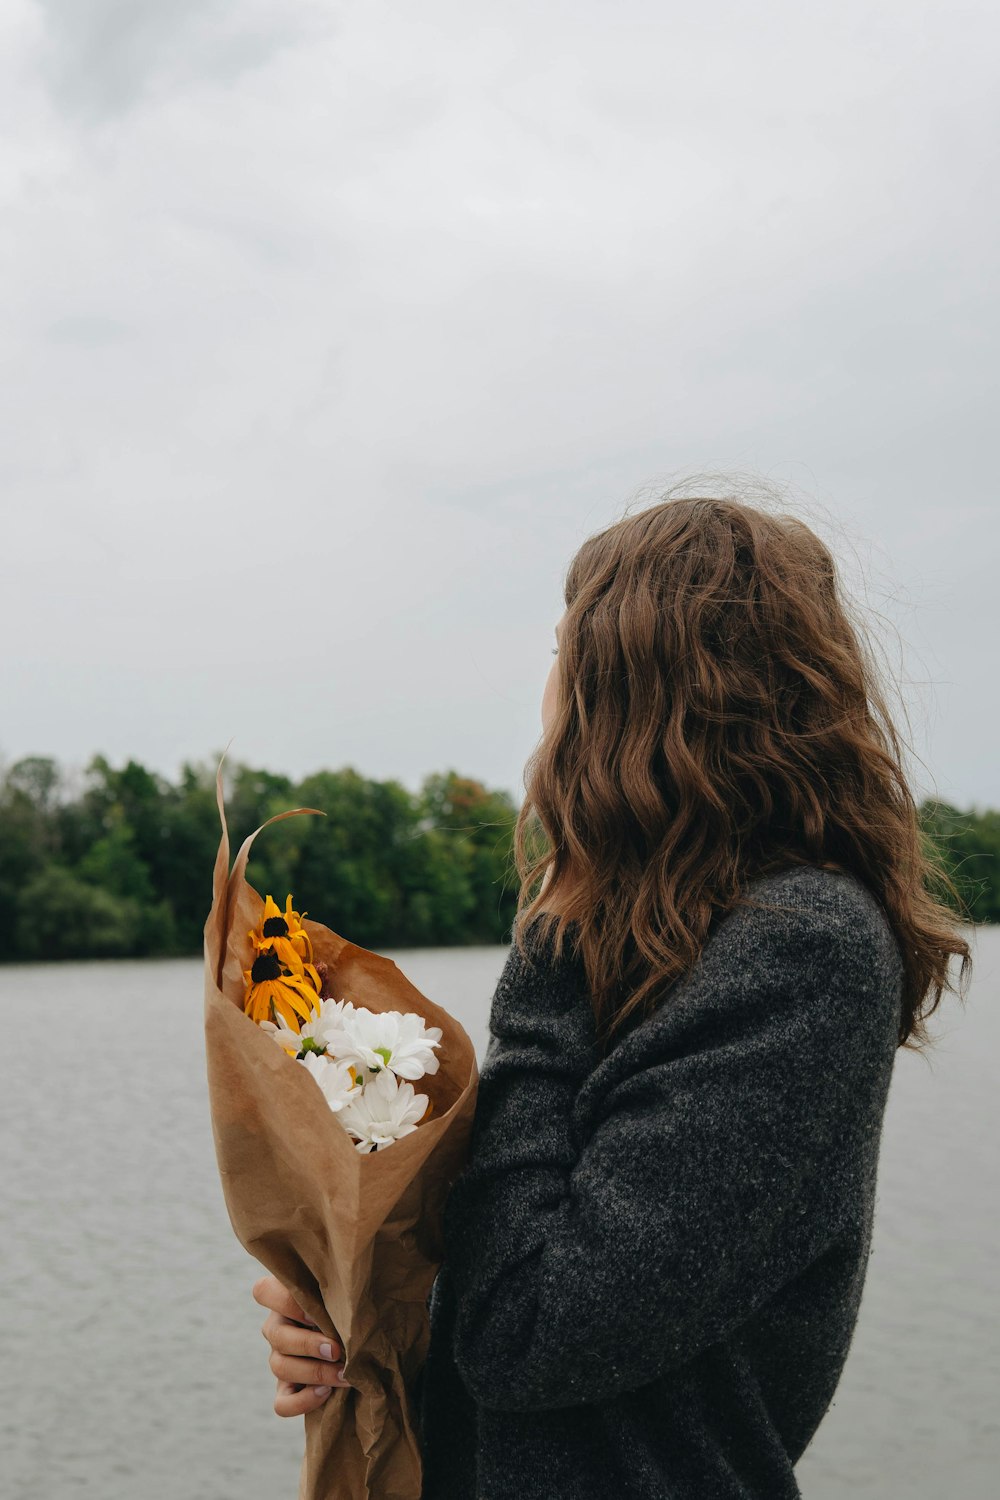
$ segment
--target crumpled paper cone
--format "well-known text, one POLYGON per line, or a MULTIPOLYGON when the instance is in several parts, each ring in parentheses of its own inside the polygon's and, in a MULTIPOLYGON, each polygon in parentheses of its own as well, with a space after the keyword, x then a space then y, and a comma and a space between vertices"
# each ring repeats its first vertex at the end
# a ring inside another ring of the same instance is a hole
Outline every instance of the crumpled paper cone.
MULTIPOLYGON (((324 1333, 343 1343, 350 1389, 335 1387, 323 1406, 307 1415, 298 1500, 420 1500, 423 1477, 418 1414, 411 1394, 426 1357, 429 1340, 427 1297, 443 1255, 441 1215, 450 1186, 467 1160, 479 1078, 475 1049, 465 1030, 452 1016, 417 990, 391 960, 347 941, 320 923, 305 920, 317 960, 329 966, 325 991, 376 1011, 415 1011, 442 1030, 439 1071, 413 1083, 433 1101, 430 1117, 388 1148, 361 1154, 312 1078, 243 1012, 244 972, 254 956, 248 934, 259 920, 264 900, 244 879, 249 851, 260 829, 246 839, 231 870, 220 763, 216 782, 222 834, 214 870, 213 904, 204 929, 206 1054, 212 1126, 225 1200, 235 1233, 247 1251, 280 1280, 324 1333)), ((268 820, 268 824, 316 809, 295 809, 268 820)))

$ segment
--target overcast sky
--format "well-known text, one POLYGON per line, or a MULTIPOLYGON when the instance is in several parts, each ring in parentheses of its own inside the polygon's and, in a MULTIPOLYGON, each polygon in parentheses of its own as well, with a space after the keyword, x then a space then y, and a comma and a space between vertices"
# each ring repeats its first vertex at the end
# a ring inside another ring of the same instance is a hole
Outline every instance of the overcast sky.
POLYGON ((910 716, 914 786, 965 805, 1000 806, 1000 512, 996 484, 998 13, 993 3, 845 0, 836 6, 586 0, 326 4, 303 0, 10 0, 0 10, 3 403, 2 758, 46 753, 79 767, 96 751, 174 772, 233 741, 233 756, 292 774, 347 765, 415 787, 425 773, 453 768, 521 796, 568 560, 586 535, 658 495, 669 480, 705 469, 754 473, 791 488, 789 504, 832 544, 863 605, 879 613, 910 716))

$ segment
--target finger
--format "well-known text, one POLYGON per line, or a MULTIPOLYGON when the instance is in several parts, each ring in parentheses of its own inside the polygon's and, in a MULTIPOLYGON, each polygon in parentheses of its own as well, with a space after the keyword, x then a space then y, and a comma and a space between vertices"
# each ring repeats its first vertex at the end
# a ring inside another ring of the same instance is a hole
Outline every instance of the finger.
POLYGON ((301 1387, 284 1381, 279 1381, 274 1406, 275 1413, 281 1417, 301 1416, 323 1405, 331 1393, 329 1388, 321 1387, 322 1394, 318 1394, 312 1386, 301 1387))
POLYGON ((282 1354, 272 1350, 269 1360, 269 1365, 276 1378, 291 1383, 312 1386, 348 1387, 349 1383, 341 1376, 342 1365, 314 1359, 299 1358, 282 1354))
POLYGON ((275 1276, 264 1276, 254 1283, 252 1294, 259 1304, 287 1318, 315 1327, 313 1322, 299 1305, 293 1296, 275 1276))
POLYGON ((323 1334, 302 1327, 298 1324, 271 1311, 260 1329, 263 1336, 276 1351, 284 1354, 333 1362, 343 1360, 343 1347, 337 1340, 329 1338, 323 1334))

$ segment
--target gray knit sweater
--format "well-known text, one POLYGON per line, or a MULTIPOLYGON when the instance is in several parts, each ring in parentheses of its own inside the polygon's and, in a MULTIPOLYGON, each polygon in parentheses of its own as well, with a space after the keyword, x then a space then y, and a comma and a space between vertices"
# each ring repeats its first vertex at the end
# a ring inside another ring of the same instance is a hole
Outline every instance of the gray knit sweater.
POLYGON ((469 1161, 452 1186, 445 1209, 445 1259, 431 1292, 431 1343, 416 1394, 422 1429, 425 1500, 780 1500, 801 1495, 792 1471, 830 1404, 850 1347, 867 1270, 883 1116, 898 1039, 903 966, 898 945, 879 903, 856 878, 807 864, 752 882, 747 893, 779 910, 736 909, 719 920, 693 970, 670 989, 655 1014, 633 1026, 600 1062, 581 963, 529 931, 530 963, 512 946, 492 1001, 490 1042, 481 1073, 469 1161))

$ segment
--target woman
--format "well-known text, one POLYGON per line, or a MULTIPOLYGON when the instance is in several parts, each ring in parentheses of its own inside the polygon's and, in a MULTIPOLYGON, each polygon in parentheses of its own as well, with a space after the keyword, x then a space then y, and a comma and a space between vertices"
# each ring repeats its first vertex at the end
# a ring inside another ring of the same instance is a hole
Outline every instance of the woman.
MULTIPOLYGON (((883 1115, 896 1048, 928 1043, 924 1021, 940 1000, 954 953, 966 980, 971 951, 928 886, 955 888, 928 859, 901 764, 901 748, 866 652, 847 615, 830 551, 803 522, 731 500, 680 497, 627 517, 586 541, 569 566, 557 651, 542 703, 543 735, 529 763, 514 844, 521 891, 513 945, 494 997, 468 1165, 452 1186, 445 1212, 446 1256, 431 1295, 431 1341, 418 1395, 423 1429, 426 1500, 581 1500, 585 1497, 783 1500, 800 1494, 793 1470, 829 1405, 849 1352, 868 1262, 883 1115)), ((283 1416, 309 1411, 328 1397, 340 1351, 301 1325, 304 1315, 272 1277, 256 1283, 283 1416)))

